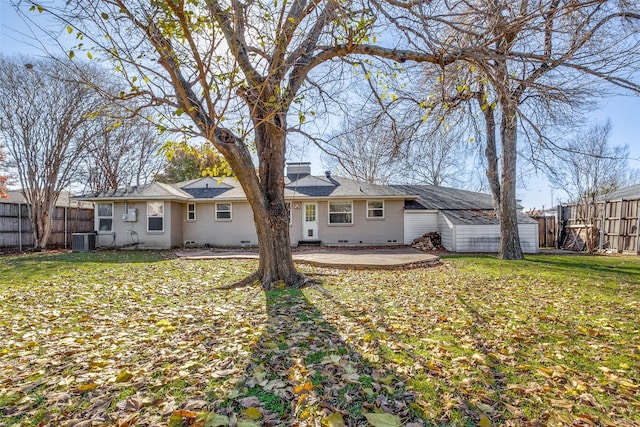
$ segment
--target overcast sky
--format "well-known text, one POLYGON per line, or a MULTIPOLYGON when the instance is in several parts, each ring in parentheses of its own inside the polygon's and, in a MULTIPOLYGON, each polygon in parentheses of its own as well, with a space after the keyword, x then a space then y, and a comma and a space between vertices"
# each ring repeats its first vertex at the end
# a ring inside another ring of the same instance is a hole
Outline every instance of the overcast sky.
MULTIPOLYGON (((610 118, 613 126, 612 134, 609 140, 610 145, 616 145, 629 144, 631 156, 630 168, 640 168, 640 96, 633 96, 618 96, 601 102, 602 107, 591 115, 589 120, 595 122, 603 122, 610 118)), ((42 55, 42 48, 22 20, 15 12, 9 0, 0 0, 0 53, 8 55, 22 54, 29 55, 42 55)), ((520 183, 517 194, 525 210, 535 208, 550 207, 552 203, 557 204, 559 200, 566 201, 567 197, 562 191, 552 189, 546 182, 543 177, 533 177, 520 183)), ((310 157, 296 160, 312 161, 313 172, 320 174, 323 170, 317 149, 309 148, 307 152, 310 157)), ((29 7, 24 1, 22 6, 25 10, 29 7)), ((60 31, 61 37, 66 37, 65 31, 60 31)))

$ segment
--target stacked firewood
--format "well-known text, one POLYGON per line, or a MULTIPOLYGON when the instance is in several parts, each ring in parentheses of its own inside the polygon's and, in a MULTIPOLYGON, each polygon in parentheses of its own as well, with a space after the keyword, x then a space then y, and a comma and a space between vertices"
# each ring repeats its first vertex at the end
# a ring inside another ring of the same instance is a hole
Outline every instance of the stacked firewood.
POLYGON ((412 247, 421 251, 430 251, 442 248, 441 237, 440 233, 436 231, 426 233, 421 237, 414 239, 412 243, 412 247))

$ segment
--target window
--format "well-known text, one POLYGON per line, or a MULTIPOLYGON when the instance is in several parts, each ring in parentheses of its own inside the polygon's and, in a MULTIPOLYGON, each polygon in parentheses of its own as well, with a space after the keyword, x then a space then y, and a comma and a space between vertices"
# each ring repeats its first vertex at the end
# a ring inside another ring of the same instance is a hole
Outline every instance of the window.
POLYGON ((371 219, 380 218, 384 218, 384 201, 378 200, 371 201, 367 201, 367 218, 371 219))
POLYGON ((195 203, 188 203, 187 206, 187 221, 195 221, 196 219, 196 207, 195 203))
POLYGON ((111 232, 113 225, 113 203, 97 203, 97 230, 100 232, 111 232))
POLYGON ((305 222, 315 222, 316 220, 316 205, 314 204, 305 204, 305 222))
POLYGON ((346 202, 329 202, 329 224, 353 224, 352 209, 352 201, 346 202))
POLYGON ((148 231, 163 231, 164 207, 164 202, 148 202, 147 206, 148 228, 147 226, 148 231))
POLYGON ((216 203, 215 208, 215 217, 217 221, 230 221, 232 218, 232 207, 231 203, 216 203))

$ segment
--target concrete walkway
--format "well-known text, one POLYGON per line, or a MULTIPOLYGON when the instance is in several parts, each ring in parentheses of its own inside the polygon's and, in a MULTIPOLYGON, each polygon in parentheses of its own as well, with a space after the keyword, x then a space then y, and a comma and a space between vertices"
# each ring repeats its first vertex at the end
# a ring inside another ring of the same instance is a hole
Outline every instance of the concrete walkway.
MULTIPOLYGON (((437 265, 440 261, 438 256, 418 251, 410 247, 365 249, 351 248, 346 249, 340 248, 322 248, 315 249, 293 250, 293 260, 298 263, 329 267, 382 269, 389 268, 407 268, 437 265)), ((255 251, 212 249, 187 249, 175 252, 178 257, 186 259, 257 259, 259 254, 255 251)))

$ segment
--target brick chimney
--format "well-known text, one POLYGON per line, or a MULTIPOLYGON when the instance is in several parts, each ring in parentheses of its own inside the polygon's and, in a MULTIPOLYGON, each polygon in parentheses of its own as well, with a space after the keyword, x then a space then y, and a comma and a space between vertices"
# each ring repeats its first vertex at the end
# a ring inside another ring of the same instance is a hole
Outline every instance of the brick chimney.
POLYGON ((311 174, 311 162, 288 162, 286 172, 287 177, 293 181, 300 179, 311 174))

